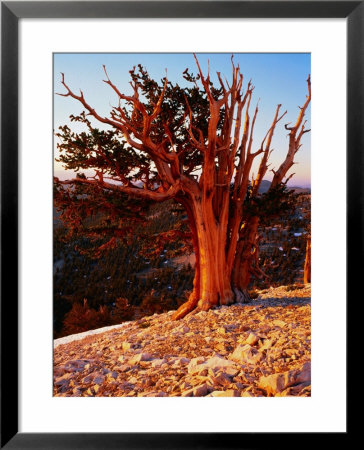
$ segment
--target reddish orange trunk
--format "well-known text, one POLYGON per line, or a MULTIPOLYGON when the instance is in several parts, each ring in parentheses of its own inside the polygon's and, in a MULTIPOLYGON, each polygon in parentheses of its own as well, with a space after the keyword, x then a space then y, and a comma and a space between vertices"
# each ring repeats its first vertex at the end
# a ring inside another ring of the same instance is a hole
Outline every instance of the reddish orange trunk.
POLYGON ((232 281, 235 289, 241 292, 243 296, 240 300, 244 302, 249 301, 248 288, 251 278, 252 273, 254 270, 254 263, 257 259, 258 246, 257 245, 257 233, 259 221, 258 217, 253 217, 244 222, 240 231, 234 263, 232 281))
POLYGON ((181 318, 194 309, 197 311, 207 310, 215 306, 232 304, 235 299, 231 283, 231 274, 226 263, 226 230, 223 225, 225 222, 222 217, 218 222, 213 213, 212 203, 195 200, 187 209, 190 222, 195 250, 195 276, 193 290, 187 302, 180 307, 173 316, 174 320, 181 318))
POLYGON ((311 283, 311 237, 309 236, 307 240, 306 249, 306 254, 304 268, 304 283, 311 283))
POLYGON ((223 229, 224 218, 220 217, 219 223, 216 219, 212 207, 212 202, 206 201, 195 201, 193 207, 199 251, 199 266, 200 270, 199 285, 199 300, 197 305, 200 310, 207 310, 213 306, 229 304, 234 301, 231 285, 231 274, 227 271, 225 250, 226 244, 226 229, 223 229))

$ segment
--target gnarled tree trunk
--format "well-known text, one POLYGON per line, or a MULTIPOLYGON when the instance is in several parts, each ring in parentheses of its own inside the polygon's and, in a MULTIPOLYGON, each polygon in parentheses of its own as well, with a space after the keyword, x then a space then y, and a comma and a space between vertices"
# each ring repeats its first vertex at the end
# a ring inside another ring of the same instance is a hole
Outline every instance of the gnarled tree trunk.
POLYGON ((308 236, 307 240, 306 249, 306 254, 304 266, 304 283, 311 283, 311 236, 308 236))
POLYGON ((197 311, 203 310, 205 311, 215 306, 232 304, 235 300, 235 296, 232 288, 231 277, 232 268, 229 270, 227 262, 226 245, 226 238, 227 210, 226 217, 220 217, 218 221, 216 220, 211 202, 198 198, 190 202, 186 208, 192 233, 195 253, 195 274, 193 290, 187 302, 180 307, 173 316, 174 319, 179 319, 194 309, 197 311))
POLYGON ((257 260, 258 246, 257 240, 258 234, 259 217, 255 216, 244 222, 240 231, 238 244, 234 262, 232 279, 235 290, 236 288, 242 295, 241 302, 247 302, 250 300, 248 292, 248 287, 250 283, 252 273, 256 270, 253 263, 257 260))

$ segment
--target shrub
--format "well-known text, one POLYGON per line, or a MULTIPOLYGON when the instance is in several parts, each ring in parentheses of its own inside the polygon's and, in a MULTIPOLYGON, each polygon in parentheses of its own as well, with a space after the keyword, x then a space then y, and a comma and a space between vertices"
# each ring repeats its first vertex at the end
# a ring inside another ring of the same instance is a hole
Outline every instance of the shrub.
POLYGON ((130 305, 128 299, 121 297, 120 297, 115 300, 115 304, 110 311, 111 321, 114 324, 118 324, 127 321, 133 320, 135 309, 134 307, 130 305))
POLYGON ((100 306, 98 310, 93 309, 88 306, 87 299, 84 299, 83 303, 74 303, 70 311, 66 314, 63 325, 62 334, 64 336, 102 327, 111 324, 109 309, 105 306, 100 306))

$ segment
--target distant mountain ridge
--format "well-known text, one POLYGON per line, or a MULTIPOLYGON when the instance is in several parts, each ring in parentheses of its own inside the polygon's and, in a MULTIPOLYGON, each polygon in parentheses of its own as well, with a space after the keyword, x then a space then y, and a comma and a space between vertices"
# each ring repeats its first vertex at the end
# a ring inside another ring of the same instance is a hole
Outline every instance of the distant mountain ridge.
MULTIPOLYGON (((297 186, 288 186, 288 189, 292 190, 296 193, 304 193, 309 194, 311 193, 311 189, 309 188, 305 188, 297 186)), ((260 187, 258 191, 261 194, 267 192, 271 184, 271 181, 267 180, 262 180, 260 187)))

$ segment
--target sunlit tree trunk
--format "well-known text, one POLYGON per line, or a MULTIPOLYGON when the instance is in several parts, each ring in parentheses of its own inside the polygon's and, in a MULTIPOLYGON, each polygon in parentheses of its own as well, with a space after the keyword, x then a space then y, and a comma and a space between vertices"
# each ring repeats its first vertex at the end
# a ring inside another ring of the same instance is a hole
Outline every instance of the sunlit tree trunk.
POLYGON ((258 243, 257 243, 259 219, 256 215, 245 222, 243 224, 239 234, 239 240, 237 245, 237 249, 234 261, 233 274, 233 278, 232 280, 234 288, 238 290, 241 294, 241 302, 248 302, 249 300, 248 288, 251 280, 252 273, 255 272, 255 275, 262 277, 258 273, 259 267, 253 263, 257 261, 258 243))
POLYGON ((306 253, 304 267, 304 283, 311 283, 311 236, 308 236, 307 240, 306 249, 306 253))
POLYGON ((219 221, 216 220, 211 200, 195 199, 186 209, 188 213, 189 220, 192 233, 195 252, 195 274, 193 290, 187 302, 181 306, 173 316, 176 319, 183 317, 186 314, 196 308, 196 311, 207 310, 214 306, 225 305, 232 304, 235 300, 235 296, 232 288, 231 277, 231 268, 230 271, 227 264, 226 245, 226 230, 227 218, 220 217, 219 221))

